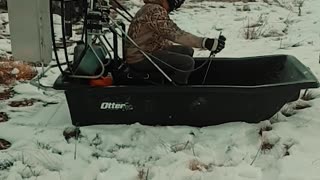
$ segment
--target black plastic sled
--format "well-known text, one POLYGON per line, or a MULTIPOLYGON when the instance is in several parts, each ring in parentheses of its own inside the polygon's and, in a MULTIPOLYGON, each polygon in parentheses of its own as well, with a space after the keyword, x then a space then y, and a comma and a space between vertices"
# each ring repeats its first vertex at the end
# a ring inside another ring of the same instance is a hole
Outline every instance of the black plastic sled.
MULTIPOLYGON (((315 88, 319 87, 319 82, 309 69, 293 56, 283 55, 272 55, 266 56, 235 58, 214 58, 209 69, 205 83, 201 84, 207 70, 208 64, 191 74, 188 86, 174 86, 166 82, 161 73, 155 72, 157 77, 147 75, 140 78, 131 77, 130 72, 123 72, 119 74, 113 73, 114 84, 106 87, 92 87, 85 81, 61 75, 54 84, 54 89, 65 90, 67 100, 73 124, 79 126, 102 124, 130 124, 138 122, 145 125, 186 125, 199 127, 239 121, 254 123, 270 118, 275 114, 287 103, 298 99, 301 89, 315 88), (157 84, 146 82, 154 77, 157 84)), ((195 58, 196 66, 200 66, 208 58, 195 58)))

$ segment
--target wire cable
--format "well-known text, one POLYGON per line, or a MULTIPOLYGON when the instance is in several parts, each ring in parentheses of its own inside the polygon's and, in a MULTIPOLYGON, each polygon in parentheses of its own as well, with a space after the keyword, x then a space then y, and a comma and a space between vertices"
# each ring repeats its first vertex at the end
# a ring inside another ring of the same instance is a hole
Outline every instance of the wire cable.
MULTIPOLYGON (((207 76, 208 73, 211 66, 212 61, 211 57, 215 57, 216 54, 215 51, 211 51, 210 55, 209 56, 210 61, 208 66, 203 80, 202 83, 203 85, 205 83, 207 76)), ((219 37, 221 36, 222 32, 220 32, 219 37)))
POLYGON ((122 5, 116 0, 111 0, 116 3, 120 8, 121 9, 127 14, 131 17, 131 19, 135 18, 122 6, 124 5, 122 5))

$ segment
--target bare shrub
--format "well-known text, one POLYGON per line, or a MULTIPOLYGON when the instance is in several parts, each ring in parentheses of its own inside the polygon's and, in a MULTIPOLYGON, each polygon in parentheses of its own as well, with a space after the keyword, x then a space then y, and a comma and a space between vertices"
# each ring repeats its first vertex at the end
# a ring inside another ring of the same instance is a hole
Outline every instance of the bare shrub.
POLYGON ((149 167, 146 172, 144 169, 140 169, 138 172, 138 180, 148 180, 149 172, 149 167))
MULTIPOLYGON (((13 167, 13 162, 11 160, 5 159, 1 159, 0 162, 0 172, 2 170, 6 170, 10 168, 12 165, 13 167)), ((1 175, 0 177, 1 179, 1 175)))
POLYGON ((293 11, 293 8, 290 2, 287 1, 289 0, 273 0, 278 6, 286 9, 290 11, 293 11))
POLYGON ((175 153, 181 151, 185 150, 190 145, 190 141, 185 142, 187 143, 181 143, 173 145, 170 147, 171 151, 175 153))
POLYGON ((320 98, 320 93, 315 91, 310 90, 306 90, 302 96, 301 95, 301 99, 305 101, 309 101, 317 98, 320 98))
MULTIPOLYGON (((291 12, 295 11, 294 10, 294 7, 298 7, 298 16, 301 16, 302 12, 302 8, 304 4, 305 0, 295 0, 292 2, 291 2, 287 0, 273 0, 273 2, 275 2, 278 6, 286 9, 290 11, 291 12)), ((269 2, 268 4, 270 4, 270 2, 267 0, 262 0, 265 2, 269 2)))
POLYGON ((243 34, 245 39, 249 40, 258 39, 264 35, 266 31, 267 19, 267 18, 262 15, 260 15, 257 21, 253 23, 250 22, 249 18, 247 18, 247 24, 244 28, 243 34))
POLYGON ((296 0, 296 2, 295 2, 298 7, 298 16, 301 16, 302 10, 303 9, 301 9, 305 1, 306 0, 296 0))

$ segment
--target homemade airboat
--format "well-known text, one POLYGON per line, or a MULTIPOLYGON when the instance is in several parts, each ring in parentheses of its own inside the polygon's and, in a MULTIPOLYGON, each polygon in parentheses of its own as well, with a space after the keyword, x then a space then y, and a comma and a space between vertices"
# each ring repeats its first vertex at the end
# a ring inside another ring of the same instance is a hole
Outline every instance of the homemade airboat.
MULTIPOLYGON (((153 72, 138 72, 131 69, 125 64, 124 48, 126 36, 124 23, 110 18, 110 7, 101 5, 100 1, 90 0, 85 2, 83 36, 83 40, 78 42, 74 50, 73 60, 70 60, 65 52, 65 62, 60 62, 58 48, 67 51, 66 40, 67 32, 71 33, 70 17, 66 16, 68 11, 67 7, 73 7, 66 4, 73 1, 59 1, 61 5, 62 43, 58 46, 54 34, 53 14, 51 12, 51 26, 53 46, 57 64, 60 70, 61 74, 53 85, 55 89, 65 91, 66 96, 73 124, 79 126, 102 124, 129 124, 138 122, 147 125, 180 125, 203 126, 214 125, 229 122, 241 121, 255 123, 270 118, 280 110, 286 103, 297 100, 302 89, 315 88, 319 87, 319 82, 312 72, 295 57, 288 55, 276 55, 238 58, 217 58, 195 57, 196 65, 196 70, 191 74, 188 85, 180 86, 171 81, 170 74, 164 72, 155 65, 158 70, 153 72), (90 82, 101 77, 108 78, 113 82, 102 86, 91 86, 90 82), (106 35, 112 35, 111 41, 106 35)), ((118 13, 126 19, 129 19, 120 12, 130 15, 117 1, 113 0, 120 6, 118 13)), ((49 0, 52 5, 53 0, 49 0)))

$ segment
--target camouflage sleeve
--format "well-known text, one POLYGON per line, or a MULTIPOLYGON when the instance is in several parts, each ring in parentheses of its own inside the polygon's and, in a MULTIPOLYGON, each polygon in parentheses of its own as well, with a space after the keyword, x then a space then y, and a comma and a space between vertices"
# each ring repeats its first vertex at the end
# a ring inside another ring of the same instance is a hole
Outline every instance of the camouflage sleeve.
POLYGON ((147 22, 150 28, 152 29, 161 36, 173 42, 183 45, 198 48, 202 48, 202 44, 203 38, 199 37, 198 37, 179 28, 170 18, 167 12, 163 7, 159 6, 156 6, 149 11, 150 14, 146 16, 149 18, 147 22))

